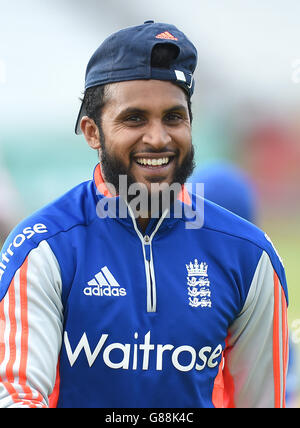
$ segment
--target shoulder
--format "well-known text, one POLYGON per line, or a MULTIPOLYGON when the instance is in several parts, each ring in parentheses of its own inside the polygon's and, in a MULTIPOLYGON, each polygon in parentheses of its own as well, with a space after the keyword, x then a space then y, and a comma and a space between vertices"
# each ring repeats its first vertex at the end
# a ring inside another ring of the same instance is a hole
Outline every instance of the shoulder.
POLYGON ((251 260, 258 260, 265 253, 267 253, 269 260, 278 276, 287 295, 287 287, 283 263, 269 236, 265 232, 255 225, 225 209, 205 199, 193 195, 193 206, 195 211, 202 211, 203 222, 202 229, 211 236, 211 241, 224 243, 222 256, 234 259, 236 251, 242 254, 242 262, 247 267, 251 260), (227 251, 227 255, 223 254, 227 251))
POLYGON ((66 233, 78 226, 87 225, 92 221, 96 215, 96 210, 91 208, 95 205, 93 188, 92 190, 93 183, 89 181, 77 186, 62 196, 42 208, 26 218, 15 227, 6 239, 0 254, 0 300, 2 299, 16 271, 20 268, 31 251, 39 246, 42 241, 48 241, 59 234, 66 233))
POLYGON ((209 230, 213 233, 226 235, 234 239, 246 241, 250 244, 254 245, 263 249, 270 247, 270 241, 266 238, 266 234, 258 227, 254 224, 244 219, 220 206, 207 200, 204 200, 204 219, 203 228, 209 230))

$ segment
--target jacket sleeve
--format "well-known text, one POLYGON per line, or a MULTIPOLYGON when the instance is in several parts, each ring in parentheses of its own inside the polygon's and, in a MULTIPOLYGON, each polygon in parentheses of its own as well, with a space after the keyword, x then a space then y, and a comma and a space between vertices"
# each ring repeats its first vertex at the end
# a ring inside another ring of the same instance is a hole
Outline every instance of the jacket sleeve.
POLYGON ((224 367, 223 372, 225 399, 225 407, 252 408, 280 408, 285 407, 285 387, 287 367, 288 351, 287 304, 287 298, 278 275, 274 269, 268 254, 264 251, 257 266, 243 309, 230 328, 224 355, 224 367))
POLYGON ((49 407, 49 397, 53 390, 55 384, 57 364, 61 345, 63 319, 61 297, 61 279, 59 265, 50 247, 46 241, 42 241, 37 247, 30 251, 20 267, 16 270, 5 295, 0 303, 0 408, 29 407, 49 407))

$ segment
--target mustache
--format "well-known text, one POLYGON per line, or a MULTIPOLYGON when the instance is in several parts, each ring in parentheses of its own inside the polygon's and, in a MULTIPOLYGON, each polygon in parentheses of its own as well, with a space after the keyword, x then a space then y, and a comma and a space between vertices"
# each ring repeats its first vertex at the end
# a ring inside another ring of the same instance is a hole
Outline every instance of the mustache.
MULTIPOLYGON (((142 150, 143 155, 144 154, 163 154, 168 153, 168 154, 172 153, 174 156, 178 156, 179 154, 179 149, 173 150, 175 149, 162 148, 164 149, 158 150, 153 149, 149 147, 142 150)), ((137 154, 141 153, 141 150, 137 151, 138 150, 134 150, 134 151, 130 153, 130 159, 132 160, 137 154)))

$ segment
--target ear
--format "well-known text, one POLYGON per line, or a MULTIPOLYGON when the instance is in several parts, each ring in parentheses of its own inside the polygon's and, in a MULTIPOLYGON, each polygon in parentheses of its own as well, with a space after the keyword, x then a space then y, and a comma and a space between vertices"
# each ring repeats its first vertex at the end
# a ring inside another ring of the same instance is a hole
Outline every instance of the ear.
POLYGON ((87 142, 92 149, 99 150, 101 146, 99 131, 99 130, 93 119, 89 118, 88 116, 84 116, 81 120, 80 126, 81 130, 84 135, 87 142))

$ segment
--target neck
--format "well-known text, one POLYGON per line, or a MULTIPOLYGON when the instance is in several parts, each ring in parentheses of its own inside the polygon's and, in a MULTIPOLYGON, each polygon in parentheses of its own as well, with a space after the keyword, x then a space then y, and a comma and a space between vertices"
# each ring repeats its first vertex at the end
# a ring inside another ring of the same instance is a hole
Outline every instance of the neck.
POLYGON ((139 227, 143 234, 144 234, 149 223, 150 219, 151 218, 144 218, 140 217, 136 219, 137 223, 138 223, 139 227))

